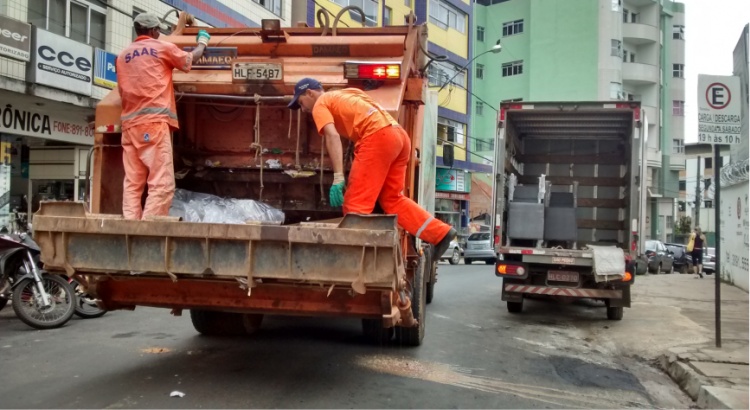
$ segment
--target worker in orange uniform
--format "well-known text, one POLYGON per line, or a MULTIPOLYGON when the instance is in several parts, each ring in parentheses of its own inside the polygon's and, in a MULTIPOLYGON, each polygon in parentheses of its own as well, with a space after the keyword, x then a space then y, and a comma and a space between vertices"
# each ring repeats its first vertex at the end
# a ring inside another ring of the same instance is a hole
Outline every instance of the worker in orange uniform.
POLYGON ((116 64, 119 91, 122 102, 122 113, 121 118, 122 132, 123 162, 125 173, 123 188, 123 214, 126 219, 141 219, 146 216, 168 215, 175 189, 171 131, 178 128, 172 73, 175 68, 187 73, 191 69, 193 61, 201 57, 210 38, 206 31, 200 30, 197 37, 198 46, 191 52, 183 51, 174 44, 158 40, 160 20, 153 13, 140 13, 134 20, 134 27, 138 37, 117 57, 116 64), (148 195, 144 209, 140 206, 145 184, 148 183, 148 195))
POLYGON ((371 214, 378 200, 385 213, 398 215, 398 224, 411 234, 435 246, 434 254, 437 258, 447 250, 456 233, 454 228, 435 218, 413 201, 403 195, 407 165, 412 154, 410 138, 406 132, 384 109, 361 90, 353 88, 324 92, 321 83, 314 79, 304 78, 296 84, 293 98, 288 107, 312 114, 317 130, 324 138, 334 171, 334 180, 329 194, 330 204, 335 207, 342 206, 344 213, 371 214), (349 183, 344 194, 343 152, 340 135, 355 142, 355 158, 349 174, 349 183))

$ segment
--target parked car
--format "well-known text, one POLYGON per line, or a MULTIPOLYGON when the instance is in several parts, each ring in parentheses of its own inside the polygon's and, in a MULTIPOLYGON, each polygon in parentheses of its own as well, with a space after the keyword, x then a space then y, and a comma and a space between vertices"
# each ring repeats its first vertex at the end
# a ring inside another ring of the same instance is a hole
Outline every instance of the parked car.
POLYGON ((497 257, 493 245, 493 239, 490 232, 478 232, 470 235, 467 240, 467 245, 464 251, 464 263, 469 264, 477 260, 483 260, 487 264, 495 264, 497 257))
POLYGON ((710 247, 704 252, 703 263, 703 270, 706 274, 710 275, 715 272, 715 248, 710 247))
POLYGON ((692 273, 693 264, 691 255, 687 250, 687 246, 683 244, 666 243, 665 245, 669 251, 673 252, 673 267, 681 273, 692 273))
POLYGON ((673 263, 674 259, 672 253, 663 242, 656 240, 647 240, 645 243, 645 255, 648 261, 648 270, 656 274, 663 272, 668 273, 673 273, 674 269, 673 263))
POLYGON ((452 265, 457 265, 460 261, 462 250, 457 240, 453 239, 451 242, 449 247, 443 255, 441 256, 440 261, 444 261, 446 260, 452 265))

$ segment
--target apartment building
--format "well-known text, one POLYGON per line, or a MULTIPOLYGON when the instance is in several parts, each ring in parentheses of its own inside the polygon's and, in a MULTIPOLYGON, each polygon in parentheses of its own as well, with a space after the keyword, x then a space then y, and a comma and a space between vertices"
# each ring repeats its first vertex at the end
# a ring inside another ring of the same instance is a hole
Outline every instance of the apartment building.
POLYGON ((22 212, 35 211, 39 201, 44 199, 83 200, 88 153, 94 141, 92 123, 95 106, 100 99, 116 86, 115 56, 136 37, 131 22, 138 13, 146 11, 165 17, 167 22, 175 22, 178 16, 172 10, 183 10, 195 15, 200 25, 218 27, 257 27, 264 18, 281 19, 287 26, 291 18, 291 0, 162 0, 125 0, 111 1, 85 0, 0 0, 0 25, 11 34, 0 39, 0 99, 3 103, 0 115, 0 150, 3 160, 0 166, 0 227, 8 225, 9 211, 16 209, 22 212))
POLYGON ((319 10, 325 9, 333 15, 339 14, 343 7, 352 5, 362 8, 365 14, 365 21, 356 13, 350 11, 343 14, 339 27, 372 27, 408 24, 408 16, 413 13, 418 24, 426 23, 428 31, 428 51, 439 58, 430 65, 427 72, 430 87, 439 91, 436 187, 436 217, 452 225, 465 235, 469 232, 471 212, 472 173, 491 173, 491 166, 480 161, 471 161, 468 153, 472 148, 472 137, 469 131, 471 108, 468 90, 472 88, 471 71, 466 69, 473 52, 471 29, 473 22, 472 2, 468 0, 300 0, 295 2, 292 18, 293 22, 303 22, 310 26, 319 26, 316 16, 319 10))
POLYGON ((495 136, 496 107, 503 101, 640 101, 648 118, 647 173, 648 193, 646 219, 646 237, 665 240, 672 230, 667 225, 667 216, 674 218, 674 204, 678 194, 679 171, 684 170, 685 41, 690 29, 685 27, 684 4, 665 0, 477 0, 475 4, 474 52, 478 57, 474 65, 473 99, 474 114, 471 124, 471 134, 486 142, 475 153, 484 157, 490 156, 495 136), (496 38, 502 39, 503 49, 499 54, 487 53, 479 55, 493 45, 496 38))

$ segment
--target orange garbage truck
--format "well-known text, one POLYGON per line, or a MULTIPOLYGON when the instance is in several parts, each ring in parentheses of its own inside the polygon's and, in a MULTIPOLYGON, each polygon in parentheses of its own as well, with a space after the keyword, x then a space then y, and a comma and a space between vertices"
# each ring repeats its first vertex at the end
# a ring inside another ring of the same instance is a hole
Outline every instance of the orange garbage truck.
MULTIPOLYGON (((43 202, 33 219, 33 229, 47 270, 83 279, 104 309, 113 310, 145 306, 167 308, 176 316, 188 309, 195 329, 202 334, 233 335, 253 333, 266 315, 335 316, 362 319, 364 335, 376 341, 400 340, 403 345, 421 345, 425 332, 425 308, 433 296, 439 255, 431 255, 432 247, 398 228, 396 216, 376 212, 371 215, 346 214, 328 204, 328 192, 333 176, 332 166, 310 116, 287 108, 296 82, 305 77, 316 77, 327 90, 354 87, 364 90, 394 117, 409 134, 413 146, 403 193, 431 212, 434 207, 437 96, 427 88, 426 26, 418 25, 378 28, 280 27, 278 20, 264 20, 261 28, 207 28, 212 37, 206 52, 189 73, 173 73, 180 129, 172 134, 177 192, 169 216, 129 221, 122 217, 123 175, 119 94, 115 88, 97 105, 89 201, 80 202, 43 202), (262 217, 249 219, 240 209, 262 217)), ((184 15, 169 35, 160 38, 186 49, 194 46, 198 27, 191 27, 184 15)), ((345 164, 350 167, 352 146, 345 164)))

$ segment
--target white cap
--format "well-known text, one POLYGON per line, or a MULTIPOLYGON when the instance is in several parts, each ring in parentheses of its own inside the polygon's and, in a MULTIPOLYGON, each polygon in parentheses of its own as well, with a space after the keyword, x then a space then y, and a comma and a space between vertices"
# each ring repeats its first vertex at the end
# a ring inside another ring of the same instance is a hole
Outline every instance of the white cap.
POLYGON ((160 21, 158 17, 154 14, 149 12, 145 12, 137 15, 134 20, 134 23, 137 23, 140 27, 145 28, 156 28, 160 26, 160 21))

